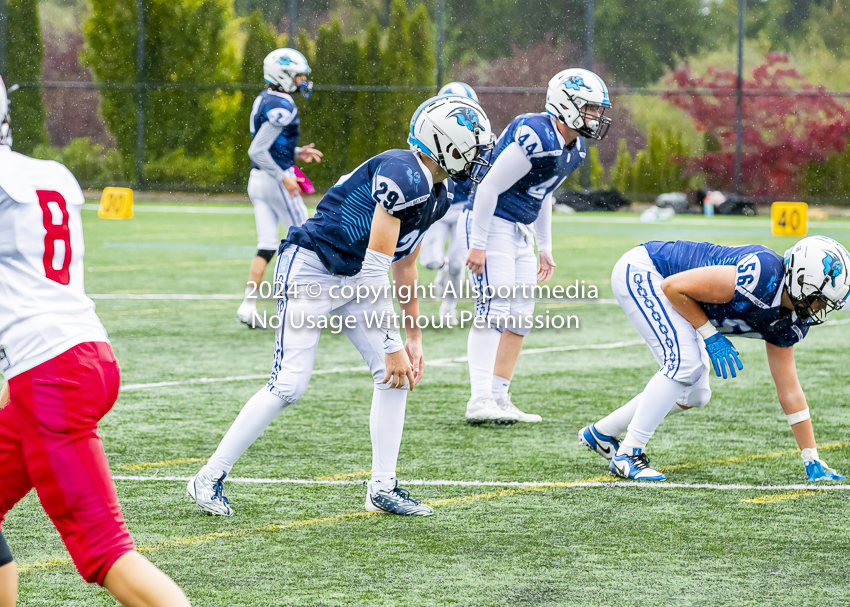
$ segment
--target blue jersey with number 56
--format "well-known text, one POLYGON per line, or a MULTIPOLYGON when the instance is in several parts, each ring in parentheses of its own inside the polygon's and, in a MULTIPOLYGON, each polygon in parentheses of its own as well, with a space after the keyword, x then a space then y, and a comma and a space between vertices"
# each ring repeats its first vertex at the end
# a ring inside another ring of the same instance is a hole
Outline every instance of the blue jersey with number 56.
POLYGON ((373 216, 377 205, 401 221, 401 225, 394 260, 402 258, 413 252, 421 241, 427 229, 446 214, 453 200, 454 186, 450 178, 432 188, 430 172, 421 162, 415 152, 408 150, 389 150, 365 162, 352 172, 342 177, 324 196, 318 205, 315 215, 300 226, 290 228, 286 241, 316 252, 325 267, 333 274, 352 276, 359 272, 368 246, 373 216))
MULTIPOLYGON (((531 163, 530 171, 499 196, 494 215, 509 221, 528 224, 536 220, 545 197, 559 187, 564 180, 572 174, 586 156, 585 140, 580 136, 568 146, 558 131, 553 117, 546 113, 531 113, 517 116, 501 134, 495 146, 490 161, 494 163, 500 154, 510 145, 515 142, 519 145, 531 163)), ((473 193, 465 209, 473 209, 475 192, 473 193)))
POLYGON ((722 304, 701 303, 711 323, 722 333, 760 339, 781 347, 788 347, 803 339, 809 328, 791 310, 781 307, 781 296, 784 289, 784 279, 785 267, 783 258, 771 249, 762 245, 722 246, 704 242, 676 241, 672 242, 652 241, 643 244, 660 274, 665 277, 695 268, 722 265, 736 265, 736 284, 734 297, 730 302, 722 304))

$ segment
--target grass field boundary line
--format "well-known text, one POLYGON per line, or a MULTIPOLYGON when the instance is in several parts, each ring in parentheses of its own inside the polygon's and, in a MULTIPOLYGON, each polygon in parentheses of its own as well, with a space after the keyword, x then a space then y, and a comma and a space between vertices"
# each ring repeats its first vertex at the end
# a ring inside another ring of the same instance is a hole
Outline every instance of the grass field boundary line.
MULTIPOLYGON (((163 205, 133 204, 133 211, 171 213, 208 214, 236 214, 253 215, 254 211, 253 206, 246 205, 246 208, 232 207, 195 206, 163 205)), ((94 211, 99 210, 100 205, 97 203, 87 203, 82 206, 84 210, 94 211)))
MULTIPOLYGON (((120 387, 121 392, 171 386, 231 382, 264 379, 268 379, 269 373, 211 378, 193 378, 181 380, 136 384, 127 384, 120 387)), ((574 345, 543 348, 532 348, 521 351, 520 355, 532 355, 544 353, 596 350, 618 349, 642 344, 644 340, 628 340, 630 341, 615 342, 600 344, 574 345)), ((368 371, 368 367, 362 365, 353 367, 342 367, 313 371, 313 375, 318 375, 368 371)), ((433 366, 449 366, 467 361, 466 355, 461 357, 437 359, 427 362, 426 365, 433 366)))
MULTIPOLYGON (((700 489, 725 491, 736 490, 780 491, 813 491, 813 484, 766 485, 696 483, 674 483, 664 482, 656 483, 644 481, 624 481, 606 477, 597 477, 589 480, 551 482, 431 480, 423 479, 399 480, 399 485, 437 487, 441 486, 456 487, 482 487, 527 489, 570 488, 629 487, 671 489, 700 489)), ((226 479, 228 483, 249 484, 330 485, 362 485, 363 480, 335 479, 271 479, 237 477, 226 479)), ((193 476, 135 476, 113 475, 113 479, 117 481, 148 482, 188 482, 193 476)), ((816 490, 850 490, 850 484, 838 484, 834 485, 818 486, 816 490)))

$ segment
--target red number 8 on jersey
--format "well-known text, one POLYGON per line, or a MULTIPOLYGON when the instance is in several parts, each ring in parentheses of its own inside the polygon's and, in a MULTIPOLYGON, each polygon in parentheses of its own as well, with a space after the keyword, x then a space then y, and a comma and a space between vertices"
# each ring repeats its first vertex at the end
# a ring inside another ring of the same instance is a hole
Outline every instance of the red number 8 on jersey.
POLYGON ((69 226, 69 216, 64 198, 59 192, 46 190, 36 190, 43 215, 43 225, 46 231, 43 263, 46 277, 62 285, 68 285, 70 281, 70 274, 69 269, 72 257, 71 246, 71 236, 69 226), (62 266, 58 269, 54 268, 54 260, 56 249, 56 242, 62 242, 64 249, 62 266), (54 214, 49 205, 52 201, 61 213, 61 220, 59 224, 54 223, 54 214))

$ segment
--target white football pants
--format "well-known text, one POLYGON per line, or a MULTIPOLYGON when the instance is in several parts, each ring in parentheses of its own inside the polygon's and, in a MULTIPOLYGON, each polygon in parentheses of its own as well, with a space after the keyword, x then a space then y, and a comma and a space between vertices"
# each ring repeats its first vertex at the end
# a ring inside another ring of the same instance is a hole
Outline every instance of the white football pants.
MULTIPOLYGON (((494 216, 491 221, 486 248, 486 261, 482 274, 469 273, 470 281, 479 294, 475 302, 475 315, 486 319, 501 332, 506 329, 523 337, 530 333, 534 308, 534 291, 537 275, 537 259, 534 249, 533 226, 508 221, 494 216)), ((464 210, 461 217, 459 228, 463 228, 464 244, 469 249, 469 236, 472 226, 472 212, 464 210)))
MULTIPOLYGON (((254 208, 255 219, 258 238, 257 248, 261 250, 277 250, 279 246, 278 225, 283 226, 285 235, 291 226, 300 226, 308 217, 308 212, 301 196, 291 196, 281 182, 276 180, 266 172, 258 169, 252 169, 249 179, 247 191, 254 208)), ((290 168, 285 174, 289 177, 295 177, 295 172, 290 168)))
MULTIPOLYGON (((709 383, 709 359, 702 339, 691 324, 675 310, 661 289, 663 279, 643 246, 639 246, 624 254, 612 270, 611 284, 616 299, 649 347, 660 366, 659 373, 683 385, 682 391, 675 402, 686 407, 701 407, 709 402, 711 394, 709 383)), ((674 403, 659 404, 667 413, 674 403)))
POLYGON ((330 274, 314 252, 288 244, 279 257, 275 269, 275 290, 279 294, 278 307, 279 325, 276 329, 274 362, 269 382, 245 405, 207 465, 214 470, 229 472, 236 461, 286 407, 300 399, 309 384, 320 334, 327 315, 332 313, 337 325, 358 350, 370 369, 374 383, 374 389, 370 421, 373 449, 373 480, 386 480, 394 476, 403 428, 407 389, 392 389, 382 382, 386 372, 382 332, 373 324, 370 329, 366 319, 374 310, 367 301, 358 303, 348 288, 355 293, 360 280, 359 275, 348 277, 330 274))

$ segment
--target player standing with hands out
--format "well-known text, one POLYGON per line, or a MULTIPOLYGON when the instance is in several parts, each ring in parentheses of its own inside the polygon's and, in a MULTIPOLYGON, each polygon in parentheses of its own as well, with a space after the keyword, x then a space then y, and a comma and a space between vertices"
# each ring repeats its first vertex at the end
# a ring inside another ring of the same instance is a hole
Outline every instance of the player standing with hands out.
POLYGON ((710 399, 709 364, 713 365, 716 376, 735 378, 743 365, 727 334, 765 340, 768 363, 780 403, 801 452, 807 477, 810 481, 844 479, 819 458, 806 399, 798 379, 793 346, 805 337, 811 327, 825 322, 827 312, 843 308, 850 292, 850 253, 839 242, 821 235, 802 239, 782 256, 762 245, 725 246, 685 241, 645 243, 626 253, 614 267, 611 283, 616 299, 649 346, 661 367, 639 395, 605 418, 580 430, 579 443, 609 459, 610 475, 639 480, 662 481, 667 477, 650 467, 644 448, 665 416, 707 405, 710 399))
MULTIPOLYGON (((121 374, 104 329, 84 288, 83 239, 81 213, 84 196, 74 176, 60 163, 34 159, 12 152, 8 98, 0 77, 0 369, 9 383, 0 392, 0 519, 34 487, 44 509, 59 532, 77 568, 86 581, 104 586, 122 605, 136 607, 188 607, 189 601, 173 581, 134 549, 133 542, 124 523, 105 453, 97 431, 97 422, 111 409, 118 395, 121 374)), ((8 545, 0 531, 0 607, 14 607, 17 596, 17 570, 8 545)))
POLYGON ((299 94, 305 98, 310 98, 313 82, 307 80, 311 70, 305 57, 295 49, 283 48, 271 52, 264 60, 263 67, 267 88, 255 99, 249 125, 253 140, 248 152, 251 159, 251 170, 248 186, 248 193, 253 205, 258 238, 257 253, 251 264, 244 299, 237 311, 238 320, 251 326, 256 307, 257 292, 268 264, 279 246, 278 225, 282 225, 285 231, 294 226, 300 226, 307 218, 307 210, 302 198, 299 180, 296 176, 294 164, 296 158, 309 162, 321 162, 323 154, 311 144, 297 147, 300 130, 300 119, 292 95, 299 94))
POLYGON ((420 106, 412 118, 409 137, 410 150, 390 150, 376 156, 343 177, 323 196, 315 215, 298 228, 293 228, 281 246, 275 273, 276 288, 281 288, 278 313, 282 321, 277 331, 274 364, 269 382, 248 401, 208 462, 186 487, 202 512, 230 516, 233 512, 223 492, 223 481, 237 460, 285 408, 299 400, 309 384, 321 330, 321 322, 329 312, 343 318, 343 332, 355 345, 370 368, 374 383, 370 423, 373 453, 372 478, 367 485, 366 510, 420 516, 433 514, 432 508, 411 498, 407 490, 397 486, 395 474, 403 427, 407 394, 422 377, 424 365, 420 328, 406 326, 407 343, 402 343, 391 297, 381 296, 372 302, 345 295, 344 287, 368 289, 370 293, 388 294, 390 268, 397 288, 411 289, 413 297, 399 302, 406 317, 418 318, 416 258, 426 230, 447 212, 453 196, 453 178, 464 179, 478 161, 480 151, 492 148, 493 137, 487 116, 476 102, 464 97, 445 96, 431 98, 420 106), (368 321, 374 314, 383 319, 379 326, 368 321))
POLYGON ((512 402, 508 391, 524 337, 530 332, 535 280, 542 282, 551 279, 555 265, 552 253, 551 222, 554 190, 575 170, 587 155, 584 137, 602 140, 612 122, 603 112, 611 106, 605 83, 592 71, 572 68, 558 73, 549 81, 545 112, 520 115, 511 122, 499 138, 493 154, 492 165, 471 197, 462 220, 469 250, 466 264, 470 272, 470 279, 479 292, 475 305, 475 317, 486 320, 486 326, 471 326, 468 340, 468 355, 471 389, 471 397, 467 405, 466 419, 470 424, 492 421, 497 423, 540 422, 542 416, 521 412, 512 402), (498 296, 499 288, 517 289, 518 297, 498 296), (533 231, 537 236, 539 267, 535 258, 533 231), (482 296, 489 289, 491 297, 482 296))

